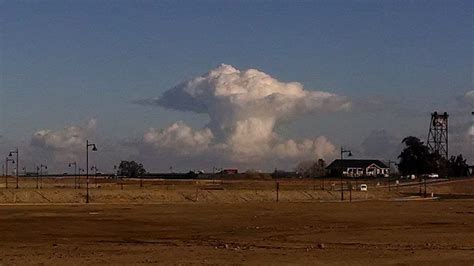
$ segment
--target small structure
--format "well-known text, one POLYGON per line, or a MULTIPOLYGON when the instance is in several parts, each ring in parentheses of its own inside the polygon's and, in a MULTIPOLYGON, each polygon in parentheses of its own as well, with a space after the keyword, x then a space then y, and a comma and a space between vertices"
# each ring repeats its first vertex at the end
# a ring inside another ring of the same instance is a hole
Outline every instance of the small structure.
POLYGON ((390 168, 386 164, 379 160, 355 159, 342 159, 344 160, 337 159, 327 166, 327 171, 330 176, 336 176, 341 174, 348 177, 375 177, 382 176, 387 177, 390 173, 390 168))
POLYGON ((223 168, 221 172, 220 170, 220 174, 230 175, 231 174, 238 174, 238 169, 236 168, 224 168, 224 170, 223 168))
POLYGON ((430 115, 432 116, 429 131, 427 142, 427 146, 429 147, 431 153, 435 153, 439 155, 447 160, 449 159, 448 146, 448 118, 449 116, 445 111, 444 114, 439 114, 435 112, 430 115))

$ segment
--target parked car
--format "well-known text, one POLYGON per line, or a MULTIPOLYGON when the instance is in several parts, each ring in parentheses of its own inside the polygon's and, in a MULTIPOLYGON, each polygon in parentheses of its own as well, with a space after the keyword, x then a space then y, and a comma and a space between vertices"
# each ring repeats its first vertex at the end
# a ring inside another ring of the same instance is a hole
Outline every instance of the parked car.
POLYGON ((368 189, 367 185, 365 184, 361 184, 360 187, 360 191, 367 191, 368 189))
POLYGON ((402 176, 401 179, 405 179, 410 180, 411 179, 412 180, 416 179, 416 175, 404 175, 406 176, 402 176))

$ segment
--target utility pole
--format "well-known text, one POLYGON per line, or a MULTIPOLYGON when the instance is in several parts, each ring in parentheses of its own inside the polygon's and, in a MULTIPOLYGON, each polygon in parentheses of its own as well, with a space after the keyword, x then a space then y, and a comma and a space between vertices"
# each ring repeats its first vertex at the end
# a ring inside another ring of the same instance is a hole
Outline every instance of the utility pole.
POLYGON ((348 155, 348 157, 350 157, 352 156, 352 152, 349 150, 345 150, 342 146, 340 152, 341 158, 341 162, 340 160, 341 166, 341 174, 340 178, 341 194, 341 201, 345 200, 344 199, 343 179, 344 165, 343 156, 346 152, 348 155))
MULTIPOLYGON (((40 186, 41 190, 43 187, 43 169, 45 169, 45 170, 49 168, 45 165, 41 164, 40 167, 40 180, 41 178, 40 186)), ((38 188, 38 185, 37 186, 38 188)))
POLYGON ((75 161, 71 163, 70 162, 68 166, 71 167, 73 164, 74 166, 74 189, 78 188, 77 187, 77 162, 75 161))
POLYGON ((16 189, 20 188, 19 187, 19 152, 17 147, 16 150, 9 153, 9 157, 12 157, 13 154, 16 154, 16 189))
MULTIPOLYGON (((8 188, 8 162, 12 162, 12 165, 16 163, 15 162, 14 160, 9 158, 10 157, 6 157, 5 168, 6 166, 5 184, 5 188, 8 188)), ((18 173, 18 170, 17 171, 18 173)))
POLYGON ((36 166, 36 171, 37 169, 36 174, 36 189, 40 188, 39 187, 39 170, 40 170, 38 166, 36 166))
POLYGON ((390 193, 391 189, 391 183, 390 185, 391 177, 391 166, 392 164, 396 164, 396 162, 394 161, 389 160, 388 162, 389 166, 389 170, 388 185, 388 189, 390 193))
POLYGON ((8 186, 8 158, 7 156, 5 163, 5 187, 7 190, 8 186))

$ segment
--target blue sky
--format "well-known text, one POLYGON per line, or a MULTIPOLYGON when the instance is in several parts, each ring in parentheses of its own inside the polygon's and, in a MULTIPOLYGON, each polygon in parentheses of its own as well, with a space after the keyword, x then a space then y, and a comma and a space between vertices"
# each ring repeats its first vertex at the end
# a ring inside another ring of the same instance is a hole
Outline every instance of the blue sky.
MULTIPOLYGON (((309 90, 323 90, 346 96, 361 105, 370 98, 387 104, 378 109, 356 108, 352 113, 323 115, 305 115, 278 129, 282 134, 293 137, 328 136, 335 145, 358 146, 373 130, 383 129, 398 137, 409 134, 425 136, 429 121, 429 112, 437 110, 455 112, 461 109, 463 95, 472 88, 472 1, 150 1, 7 1, 0 3, 1 31, 1 93, 0 134, 4 136, 4 147, 27 143, 34 132, 44 129, 56 129, 96 118, 100 135, 116 141, 138 138, 150 127, 162 128, 180 119, 196 128, 204 127, 208 116, 132 104, 133 100, 160 96, 163 92, 181 82, 202 74, 222 63, 230 64, 240 69, 256 68, 281 81, 299 81, 309 90)), ((455 123, 463 124, 471 118, 461 115, 452 118, 455 123)))

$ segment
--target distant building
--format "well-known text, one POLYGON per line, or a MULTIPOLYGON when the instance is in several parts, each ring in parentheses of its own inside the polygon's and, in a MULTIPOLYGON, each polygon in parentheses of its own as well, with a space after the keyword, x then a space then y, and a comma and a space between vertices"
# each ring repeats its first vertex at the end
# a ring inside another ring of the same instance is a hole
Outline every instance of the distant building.
POLYGON ((271 174, 272 178, 293 178, 298 177, 298 173, 294 171, 286 171, 278 170, 274 169, 276 170, 271 174))
POLYGON ((223 170, 219 172, 222 174, 227 174, 225 175, 232 174, 238 174, 238 169, 236 168, 224 168, 226 169, 221 169, 223 170))
POLYGON ((388 176, 390 173, 390 169, 386 164, 379 160, 350 159, 345 159, 343 160, 337 159, 327 166, 327 170, 329 175, 334 176, 342 174, 349 177, 367 177, 388 176))

